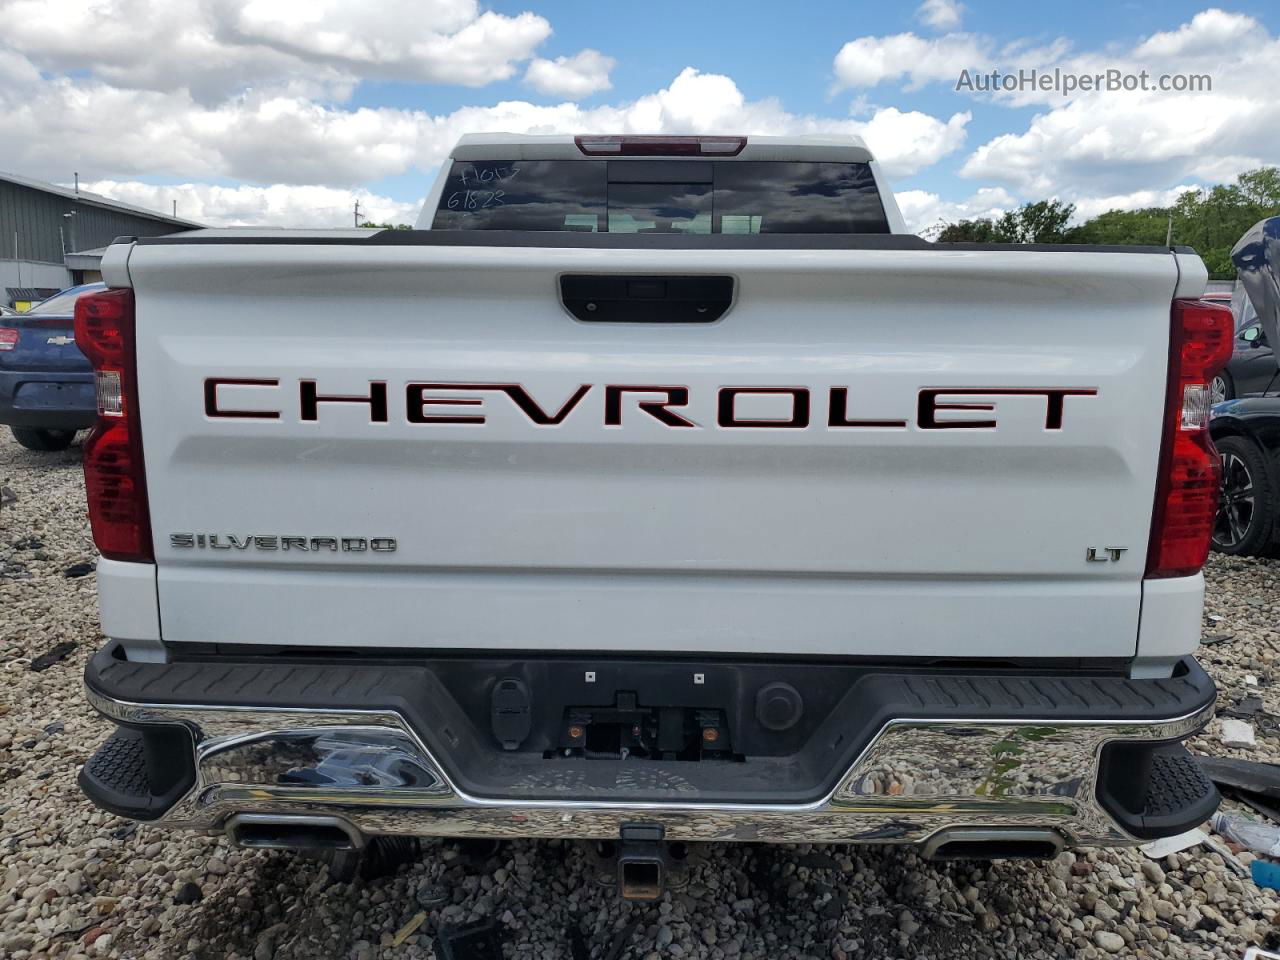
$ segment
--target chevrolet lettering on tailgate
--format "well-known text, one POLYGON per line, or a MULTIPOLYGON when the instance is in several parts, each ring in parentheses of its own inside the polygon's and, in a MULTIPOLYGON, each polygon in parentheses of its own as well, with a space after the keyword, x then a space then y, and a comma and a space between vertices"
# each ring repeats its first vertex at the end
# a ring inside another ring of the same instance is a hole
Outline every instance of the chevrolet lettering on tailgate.
MULTIPOLYGON (((520 383, 410 382, 404 389, 405 421, 415 424, 484 424, 487 416, 478 410, 485 400, 469 394, 505 395, 535 426, 561 426, 593 390, 603 394, 603 425, 612 427, 623 426, 624 398, 631 397, 640 412, 672 429, 701 427, 682 412, 691 399, 687 386, 640 384, 579 385, 558 407, 548 411, 520 383), (455 412, 462 407, 472 412, 455 412)), ((723 428, 804 428, 823 423, 829 428, 904 429, 909 425, 907 419, 864 419, 850 412, 849 387, 838 386, 822 392, 800 387, 754 386, 728 386, 718 389, 716 426, 723 428), (786 400, 790 412, 780 418, 751 418, 738 414, 739 397, 779 396, 786 400), (822 407, 815 413, 814 393, 822 407)), ((1096 397, 1095 388, 921 387, 913 420, 923 430, 961 429, 986 430, 998 427, 995 417, 938 417, 959 411, 993 413, 996 397, 1044 397, 1044 429, 1062 430, 1066 397, 1096 397)), ((298 418, 302 421, 319 421, 322 404, 360 404, 368 407, 370 423, 388 423, 390 416, 389 383, 371 380, 367 395, 321 394, 315 379, 298 380, 298 418)), ((209 377, 204 382, 204 412, 209 419, 278 420, 285 415, 282 409, 252 409, 224 406, 223 393, 227 387, 283 388, 281 378, 209 377)))

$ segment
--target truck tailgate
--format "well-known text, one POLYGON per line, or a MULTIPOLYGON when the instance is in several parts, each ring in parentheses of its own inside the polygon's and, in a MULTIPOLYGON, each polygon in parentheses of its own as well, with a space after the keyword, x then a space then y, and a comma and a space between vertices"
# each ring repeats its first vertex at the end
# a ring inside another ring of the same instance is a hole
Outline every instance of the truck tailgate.
POLYGON ((127 266, 136 293, 140 402, 164 641, 308 646, 990 657, 1132 655, 1136 640, 1162 421, 1176 263, 1172 254, 974 249, 599 249, 367 244, 362 241, 137 245, 127 266), (577 321, 561 305, 557 278, 569 274, 732 276, 734 305, 715 323, 610 323, 577 321), (325 398, 376 396, 385 383, 385 423, 374 404, 325 398))

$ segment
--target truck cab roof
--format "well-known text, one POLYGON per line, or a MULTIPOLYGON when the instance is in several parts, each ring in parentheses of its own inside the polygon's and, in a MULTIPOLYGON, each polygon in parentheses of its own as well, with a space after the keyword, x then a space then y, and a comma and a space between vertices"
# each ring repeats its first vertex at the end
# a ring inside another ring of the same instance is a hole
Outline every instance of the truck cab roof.
POLYGON ((538 135, 496 132, 464 134, 451 152, 450 159, 463 161, 490 160, 501 155, 503 159, 518 160, 580 159, 587 157, 636 158, 672 157, 720 159, 852 162, 870 162, 875 158, 860 137, 849 135, 767 136, 715 135, 683 136, 584 135, 562 134, 538 135))

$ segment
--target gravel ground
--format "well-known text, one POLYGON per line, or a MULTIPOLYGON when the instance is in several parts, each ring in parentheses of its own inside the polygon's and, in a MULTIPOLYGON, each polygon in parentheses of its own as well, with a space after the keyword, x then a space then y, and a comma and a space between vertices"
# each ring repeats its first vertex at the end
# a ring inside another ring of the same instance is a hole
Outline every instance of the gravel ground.
MULTIPOLYGON (((1232 874, 1219 856, 1199 848, 1152 862, 1135 850, 1066 853, 1053 863, 928 864, 907 850, 847 847, 705 845, 692 851, 689 885, 654 905, 625 904, 591 881, 594 863, 581 845, 514 841, 495 848, 429 843, 422 858, 389 878, 333 884, 321 864, 278 853, 237 851, 222 840, 139 827, 91 807, 75 786, 75 772, 108 730, 81 700, 80 679, 85 659, 98 645, 94 577, 82 565, 93 562, 76 447, 64 454, 36 454, 21 449, 5 431, 0 438, 0 482, 18 496, 0 515, 0 957, 290 958, 427 958, 437 925, 494 917, 506 927, 506 956, 544 960, 692 958, 1075 957, 1143 956, 1240 958, 1248 945, 1276 946, 1280 897, 1232 874), (37 673, 32 661, 66 643, 66 656, 37 673), (392 939, 421 912, 426 918, 396 946, 392 939), (627 947, 609 955, 620 930, 627 947)), ((1255 694, 1279 718, 1280 562, 1215 558, 1208 567, 1209 597, 1202 659, 1220 685, 1223 706, 1255 694)), ((1216 720, 1194 750, 1277 761, 1280 725, 1263 717, 1256 748, 1229 751, 1220 744, 1216 720)))

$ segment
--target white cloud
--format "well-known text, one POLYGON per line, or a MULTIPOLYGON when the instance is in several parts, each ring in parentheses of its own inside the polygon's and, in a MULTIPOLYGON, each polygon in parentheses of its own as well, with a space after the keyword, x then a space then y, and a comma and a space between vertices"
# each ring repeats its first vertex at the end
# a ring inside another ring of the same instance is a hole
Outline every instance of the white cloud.
POLYGON ((588 48, 571 57, 561 56, 553 60, 538 58, 531 61, 525 73, 524 81, 539 92, 548 95, 570 97, 581 97, 612 88, 609 75, 616 63, 615 59, 588 48))
POLYGON ((867 122, 854 124, 858 134, 865 139, 890 176, 907 176, 934 164, 963 145, 966 135, 966 127, 973 116, 968 112, 954 114, 944 123, 929 115, 914 111, 904 112, 892 107, 879 109, 867 122))
POLYGON ((1226 12, 1220 9, 1213 8, 1195 15, 1192 20, 1179 26, 1176 30, 1156 33, 1138 45, 1132 53, 1137 59, 1154 58, 1163 60, 1179 57, 1220 57, 1237 55, 1244 48, 1256 49, 1266 44, 1257 28, 1257 21, 1245 15, 1226 12))
POLYGON ((1228 155, 1209 155, 1200 157, 1189 164, 1189 173, 1210 184, 1230 181, 1236 178, 1240 173, 1280 163, 1280 157, 1274 149, 1266 157, 1259 155, 1245 156, 1236 154, 1228 155))
POLYGON ((213 102, 249 89, 344 99, 360 79, 371 78, 478 86, 510 77, 552 32, 547 19, 528 12, 512 16, 480 11, 477 0, 385 0, 379 3, 354 4, 340 0, 10 0, 0 5, 0 37, 6 46, 29 57, 37 66, 53 72, 86 71, 116 87, 167 92, 186 88, 202 102, 213 102))
POLYGON ((1139 190, 1127 194, 1093 197, 1080 197, 1073 201, 1076 208, 1074 220, 1078 222, 1086 220, 1111 210, 1135 210, 1156 207, 1168 207, 1174 204, 1182 193, 1200 189, 1196 185, 1185 184, 1166 190, 1139 190))
POLYGON ((348 109, 295 95, 246 94, 211 105, 202 104, 186 91, 123 90, 95 80, 60 78, 49 80, 22 71, 20 64, 11 71, 21 82, 0 86, 0 115, 5 117, 4 135, 0 140, 0 168, 42 175, 78 170, 89 179, 132 179, 155 174, 202 180, 229 178, 261 184, 290 183, 345 187, 416 170, 434 170, 462 133, 501 131, 537 133, 642 133, 853 134, 865 137, 892 177, 910 175, 963 146, 969 113, 957 113, 945 121, 919 112, 882 108, 866 119, 822 117, 789 113, 775 99, 748 100, 730 77, 685 68, 666 88, 625 103, 587 109, 571 102, 545 106, 519 100, 464 107, 445 115, 391 108, 348 109))
POLYGON ((479 86, 514 75, 516 62, 523 61, 551 34, 551 26, 544 18, 527 12, 511 17, 480 10, 475 0, 383 0, 379 3, 354 4, 344 0, 244 0, 230 23, 238 38, 247 43, 264 45, 307 62, 329 63, 362 77, 387 76, 401 80, 479 86))
POLYGON ((1146 69, 1153 85, 1165 74, 1205 74, 1213 81, 1209 92, 1142 91, 1089 91, 1066 98, 1053 94, 1038 96, 1049 108, 1035 116, 1022 132, 1000 135, 979 146, 962 166, 962 176, 1001 183, 1029 194, 1063 193, 1069 195, 1126 194, 1141 190, 1164 189, 1193 177, 1223 181, 1250 167, 1280 162, 1280 103, 1273 94, 1280 82, 1280 42, 1258 20, 1242 15, 1209 9, 1173 31, 1153 35, 1130 50, 1080 56, 1064 64, 1064 69, 1097 73, 1110 67, 1130 74, 1146 69))
POLYGON ((1202 11, 1181 25, 1130 44, 1079 52, 1061 38, 1041 47, 1023 40, 999 46, 990 36, 955 32, 927 38, 911 33, 861 37, 844 44, 835 58, 836 89, 873 87, 890 82, 912 89, 933 83, 954 87, 962 69, 976 79, 996 71, 1007 76, 1030 70, 1102 79, 1103 89, 1064 91, 1059 88, 996 89, 972 94, 975 98, 1010 107, 1036 106, 1040 111, 1016 130, 992 137, 973 151, 961 169, 962 176, 1011 189, 1032 199, 1052 195, 1068 197, 1127 196, 1141 191, 1166 190, 1194 178, 1212 181, 1229 180, 1243 170, 1280 162, 1280 103, 1273 94, 1280 83, 1280 40, 1254 17, 1214 8, 1202 11), (1147 89, 1105 89, 1119 77, 1139 78, 1145 70, 1147 89), (1158 89, 1161 82, 1175 78, 1185 84, 1191 74, 1208 90, 1158 89))
POLYGON ((925 0, 916 11, 916 19, 935 30, 954 30, 959 27, 965 7, 954 0, 925 0))
MULTIPOLYGON (((1205 167, 1217 144, 1230 136, 1230 128, 1244 122, 1280 121, 1280 113, 1269 104, 1222 103, 1217 110, 1178 99, 1154 97, 1132 98, 1120 94, 1079 100, 1035 117, 1024 133, 999 135, 976 149, 961 168, 961 176, 1003 182, 1029 193, 1044 193, 1063 189, 1128 191, 1149 186, 1153 178, 1162 181, 1176 180, 1205 167)), ((1258 138, 1275 140, 1275 132, 1257 131, 1258 138)), ((1230 172, 1217 163, 1219 174, 1230 172)))
POLYGON ((359 199, 362 222, 413 224, 421 204, 399 202, 363 189, 345 190, 313 185, 229 186, 194 183, 160 186, 133 181, 99 180, 81 184, 83 189, 124 202, 170 214, 177 200, 177 216, 212 226, 234 226, 239 225, 332 228, 354 226, 353 203, 359 199))
POLYGON ((1020 206, 1017 199, 1001 188, 982 188, 966 199, 958 202, 943 200, 938 194, 921 190, 898 191, 895 195, 909 231, 928 236, 937 232, 941 225, 966 219, 997 218, 1007 210, 1020 206))
POLYGON ((38 173, 79 171, 88 177, 158 175, 202 178, 229 177, 264 183, 275 182, 353 184, 408 170, 417 160, 423 125, 415 115, 393 110, 343 110, 295 97, 244 97, 207 108, 182 91, 171 93, 125 90, 92 83, 83 85, 64 80, 40 84, 25 92, 0 89, 0 115, 5 116, 6 137, 0 145, 0 168, 38 173))
POLYGON ((1016 42, 1000 46, 989 36, 967 33, 949 33, 936 37, 924 37, 908 32, 894 35, 859 37, 844 44, 834 58, 835 90, 873 87, 882 83, 901 82, 908 91, 934 83, 944 84, 955 91, 963 70, 972 75, 988 73, 994 69, 1012 73, 1025 68, 1044 68, 1060 61, 1071 51, 1068 42, 1060 38, 1044 46, 1036 46, 1026 42, 1016 42))
POLYGON ((931 82, 954 82, 962 69, 973 69, 987 63, 990 56, 990 43, 979 37, 966 34, 950 34, 936 38, 923 38, 911 32, 884 37, 862 37, 845 43, 834 58, 836 89, 871 87, 884 82, 905 79, 910 90, 931 82))

